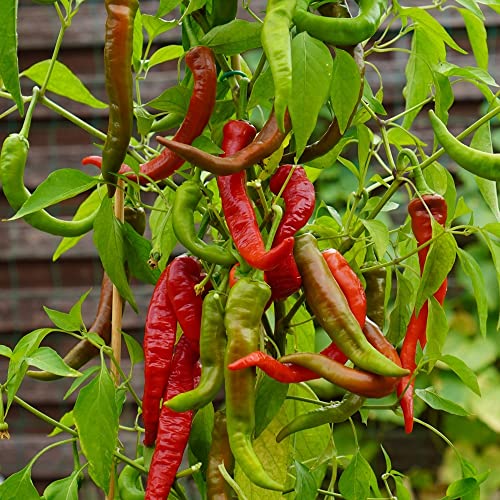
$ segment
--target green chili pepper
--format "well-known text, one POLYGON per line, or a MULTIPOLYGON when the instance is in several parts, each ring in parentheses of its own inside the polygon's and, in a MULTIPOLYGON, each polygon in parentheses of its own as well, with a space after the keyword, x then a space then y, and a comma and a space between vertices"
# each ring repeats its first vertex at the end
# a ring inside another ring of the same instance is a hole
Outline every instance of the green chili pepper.
POLYGON ((324 424, 344 422, 361 408, 365 400, 363 397, 352 393, 347 393, 341 401, 336 401, 328 405, 320 407, 305 413, 297 416, 282 429, 281 429, 276 438, 276 442, 280 442, 290 435, 301 430, 313 428, 324 424))
MULTIPOLYGON (((123 469, 118 478, 118 487, 120 499, 125 500, 144 500, 145 496, 145 492, 141 485, 140 478, 141 472, 137 469, 130 465, 126 465, 123 469)), ((144 466, 144 457, 141 457, 134 461, 139 465, 144 466)))
POLYGON ((209 292, 203 301, 202 312, 200 342, 200 357, 202 368, 200 381, 197 387, 190 391, 179 394, 164 404, 175 411, 181 412, 193 409, 198 409, 213 401, 222 385, 224 378, 224 353, 226 345, 226 334, 224 326, 224 313, 225 297, 214 290, 209 292))
POLYGON ((430 121, 438 142, 443 148, 450 158, 463 168, 480 177, 496 181, 500 180, 500 154, 495 154, 482 151, 467 146, 456 139, 448 130, 445 125, 435 114, 431 109, 429 112, 430 121))
POLYGON ((286 112, 291 95, 292 75, 291 44, 291 39, 289 31, 296 2, 295 0, 269 0, 267 4, 267 9, 262 28, 261 39, 263 48, 270 66, 273 78, 275 93, 275 98, 274 107, 278 124, 281 131, 285 129, 284 121, 286 112))
POLYGON ((336 18, 324 17, 308 12, 308 7, 312 0, 297 0, 297 5, 293 16, 293 20, 299 31, 306 31, 312 36, 318 39, 336 46, 350 46, 355 45, 368 39, 375 34, 381 22, 382 17, 387 7, 387 0, 359 0, 359 15, 353 18, 336 18))
POLYGON ((180 185, 177 189, 172 209, 172 215, 173 227, 176 237, 182 245, 194 255, 206 261, 225 266, 230 266, 234 264, 236 260, 229 250, 216 245, 210 245, 206 243, 197 236, 194 223, 194 212, 201 198, 202 194, 199 184, 194 181, 187 181, 180 185))
POLYGON ((385 295, 386 289, 387 273, 384 268, 377 268, 363 273, 366 283, 366 288, 365 290, 367 302, 367 314, 382 330, 385 322, 385 295))
MULTIPOLYGON (((0 155, 0 177, 4 194, 9 204, 13 210, 18 211, 25 202, 30 198, 31 194, 24 184, 24 172, 28 156, 29 144, 27 139, 21 134, 11 134, 4 141, 0 155)), ((83 219, 76 221, 62 220, 54 217, 44 210, 40 210, 22 217, 27 223, 41 231, 55 235, 67 237, 81 236, 91 230, 97 211, 83 219)))
POLYGON ((408 373, 404 370, 375 349, 367 340, 359 324, 352 313, 345 297, 329 268, 319 249, 315 238, 308 232, 296 238, 294 252, 295 259, 301 275, 307 303, 318 321, 342 352, 363 370, 382 375, 400 377, 408 373))
MULTIPOLYGON (((256 378, 255 370, 248 368, 236 371, 232 371, 226 368, 225 373, 226 406, 227 426, 231 449, 237 463, 252 482, 263 488, 280 491, 284 487, 271 478, 264 469, 252 446, 252 437, 255 426, 255 390, 256 378)), ((271 296, 271 289, 266 283, 241 277, 229 291, 224 322, 228 338, 225 359, 225 367, 233 362, 258 349, 260 332, 261 319, 268 301, 271 296)))
POLYGON ((109 100, 109 118, 107 136, 103 150, 102 174, 104 179, 108 183, 108 193, 111 197, 115 191, 116 174, 119 170, 124 160, 131 139, 133 123, 133 109, 131 61, 133 48, 133 32, 135 15, 139 5, 138 0, 104 0, 107 14, 105 35, 104 58, 106 88, 109 100))

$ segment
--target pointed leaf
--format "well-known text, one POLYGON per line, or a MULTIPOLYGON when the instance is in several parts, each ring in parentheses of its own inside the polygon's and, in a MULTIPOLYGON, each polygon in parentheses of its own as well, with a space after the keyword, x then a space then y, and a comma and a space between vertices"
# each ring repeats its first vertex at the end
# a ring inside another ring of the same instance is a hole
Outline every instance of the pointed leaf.
POLYGON ((387 249, 389 242, 389 231, 387 226, 382 221, 374 220, 363 220, 362 222, 365 227, 368 231, 373 241, 377 255, 378 255, 379 259, 382 259, 387 249))
POLYGON ((73 382, 63 397, 64 401, 77 389, 91 377, 100 369, 99 366, 92 366, 83 371, 81 376, 75 380, 73 382))
POLYGON ((129 355, 132 365, 142 362, 144 359, 144 355, 143 350, 141 345, 135 338, 128 334, 122 331, 122 335, 125 341, 129 355))
POLYGON ((71 314, 51 309, 45 306, 42 307, 49 318, 54 324, 59 329, 70 332, 79 332, 83 325, 82 321, 81 316, 71 314))
POLYGON ((308 140, 316 126, 319 113, 328 95, 332 74, 332 57, 326 46, 321 42, 313 38, 305 32, 296 36, 291 42, 292 58, 292 93, 289 108, 296 144, 296 156, 300 157, 306 146, 308 140))
POLYGON ((44 496, 45 500, 78 500, 78 479, 82 469, 74 471, 70 476, 53 482, 47 486, 47 487, 44 491, 44 496))
POLYGON ((105 197, 102 203, 94 223, 94 230, 93 239, 105 271, 124 299, 129 302, 133 309, 137 312, 137 306, 130 287, 125 269, 125 254, 123 230, 122 225, 113 214, 112 199, 105 197))
POLYGON ((24 468, 8 477, 4 482, 0 484, 0 497, 3 500, 38 500, 41 498, 33 484, 31 477, 31 473, 32 463, 30 463, 24 467, 24 468))
POLYGON ((476 12, 474 13, 466 9, 458 9, 464 20, 467 33, 472 49, 478 67, 488 71, 488 49, 486 28, 484 24, 484 18, 478 17, 478 12, 482 14, 481 10, 478 6, 476 12))
POLYGON ((18 0, 2 0, 0 3, 0 18, 2 21, 2 34, 0 37, 0 77, 7 90, 12 96, 16 104, 20 114, 24 115, 24 106, 22 100, 19 76, 19 68, 17 51, 18 47, 17 30, 18 4, 18 0))
MULTIPOLYGON (((59 421, 60 423, 68 427, 74 427, 75 424, 73 415, 73 411, 72 410, 68 412, 67 412, 63 415, 59 421)), ((48 437, 52 437, 64 432, 60 427, 54 427, 54 429, 48 435, 48 437)))
POLYGON ((340 477, 339 482, 339 492, 348 500, 359 500, 369 498, 371 469, 369 464, 358 450, 354 455, 351 461, 340 477))
POLYGON ((335 57, 333 61, 333 68, 332 83, 330 93, 333 109, 336 117, 339 123, 340 133, 344 132, 357 105, 362 83, 360 71, 353 57, 346 51, 336 48, 335 51, 335 57))
POLYGON ((479 385, 477 379, 477 377, 473 371, 465 362, 453 355, 448 354, 441 357, 441 361, 445 363, 468 387, 478 395, 481 396, 479 385))
POLYGON ((30 365, 42 370, 64 377, 79 377, 81 373, 67 365, 59 354, 53 349, 49 347, 41 347, 31 356, 25 359, 29 366, 30 365))
POLYGON ((425 389, 416 389, 415 394, 426 403, 431 407, 437 410, 441 410, 453 414, 461 416, 467 416, 470 414, 466 410, 456 403, 445 398, 436 393, 433 388, 429 388, 425 389))
POLYGON ((446 338, 448 331, 448 324, 446 314, 443 308, 435 298, 431 297, 428 302, 428 316, 426 332, 427 340, 426 348, 425 352, 429 358, 428 371, 432 370, 436 361, 440 358, 441 354, 446 338))
POLYGON ((100 371, 97 377, 81 390, 76 401, 73 412, 76 426, 79 434, 81 449, 89 463, 89 474, 93 481, 105 492, 109 492, 110 480, 110 474, 113 461, 113 454, 117 445, 118 431, 118 416, 115 397, 115 387, 110 375, 104 363, 102 363, 100 371), (98 422, 95 420, 98 415, 98 422))
MULTIPOLYGON (((77 76, 66 66, 57 60, 52 71, 47 90, 77 102, 82 103, 94 108, 100 109, 108 107, 105 103, 94 97, 77 76)), ((43 84, 50 66, 50 60, 45 60, 35 64, 20 74, 29 78, 39 85, 43 84)))
POLYGON ((91 177, 86 174, 75 169, 61 169, 51 173, 35 190, 18 211, 10 220, 18 219, 27 215, 71 198, 77 195, 89 190, 100 182, 98 178, 91 177))
POLYGON ((298 498, 302 500, 315 500, 317 497, 317 490, 316 481, 313 475, 308 467, 299 462, 295 460, 294 462, 294 466, 296 474, 296 479, 295 492, 298 498))
POLYGON ((200 39, 200 44, 210 47, 216 54, 223 54, 227 56, 235 55, 245 51, 261 47, 261 40, 262 24, 239 19, 236 19, 223 25, 214 27, 204 36, 200 39))
POLYGON ((258 437, 267 426, 273 419, 279 411, 286 397, 288 390, 288 384, 281 383, 266 375, 264 375, 260 380, 257 387, 255 406, 255 437, 258 437))
POLYGON ((151 40, 162 34, 175 28, 179 25, 177 21, 169 21, 165 20, 160 17, 147 14, 142 14, 142 24, 148 35, 151 40))
POLYGON ((162 47, 153 53, 151 57, 148 62, 148 67, 150 68, 154 66, 171 60, 180 58, 184 54, 184 50, 182 46, 178 45, 167 45, 169 46, 162 47))

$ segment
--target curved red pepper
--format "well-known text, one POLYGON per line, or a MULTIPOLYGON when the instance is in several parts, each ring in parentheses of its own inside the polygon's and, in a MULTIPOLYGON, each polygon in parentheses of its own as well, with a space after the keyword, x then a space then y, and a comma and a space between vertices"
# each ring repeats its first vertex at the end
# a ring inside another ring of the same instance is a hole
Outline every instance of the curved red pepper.
POLYGON ((184 336, 186 336, 190 342, 192 347, 195 351, 199 351, 200 330, 202 309, 202 295, 196 293, 195 287, 203 278, 201 263, 194 257, 186 255, 182 255, 175 258, 169 265, 169 273, 167 283, 167 288, 168 296, 171 302, 184 336))
MULTIPOLYGON (((254 211, 246 190, 246 174, 244 171, 230 175, 216 177, 223 209, 227 224, 235 245, 242 257, 253 267, 266 271, 277 266, 286 254, 291 253, 293 246, 293 238, 286 239, 279 245, 267 252, 259 229, 254 211)), ((233 120, 227 123, 223 130, 224 138, 222 144, 224 156, 232 154, 251 142, 255 134, 255 128, 249 122, 233 120)))
POLYGON ((145 431, 144 444, 151 447, 156 440, 160 410, 160 401, 167 384, 176 337, 177 321, 175 313, 167 293, 167 284, 169 270, 168 266, 161 275, 154 289, 147 313, 143 346, 145 358, 144 369, 144 392, 142 404, 142 414, 145 431))
MULTIPOLYGON (((145 500, 163 500, 167 498, 182 460, 190 433, 193 415, 193 411, 176 412, 164 405, 161 409, 157 440, 148 476, 145 500)), ((166 401, 181 393, 189 391, 196 385, 196 374, 199 370, 198 363, 198 353, 194 350, 186 337, 181 337, 175 348, 172 364, 172 369, 167 386, 163 394, 163 400, 166 401)))

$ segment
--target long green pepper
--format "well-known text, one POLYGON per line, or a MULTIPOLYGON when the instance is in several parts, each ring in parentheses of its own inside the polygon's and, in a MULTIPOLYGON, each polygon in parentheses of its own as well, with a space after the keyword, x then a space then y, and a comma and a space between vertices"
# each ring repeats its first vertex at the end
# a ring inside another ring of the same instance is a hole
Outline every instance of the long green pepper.
MULTIPOLYGON (((250 368, 234 371, 225 368, 226 415, 230 446, 237 463, 252 482, 260 487, 279 491, 283 490, 283 486, 271 478, 264 469, 252 446, 252 438, 255 427, 255 409, 256 377, 255 370, 250 368)), ((226 312, 224 321, 228 339, 225 357, 225 367, 237 360, 258 349, 259 343, 261 319, 267 303, 271 296, 271 289, 265 282, 242 278, 231 288, 226 306, 226 312)))
POLYGON ((289 30, 292 22, 292 18, 296 3, 296 0, 269 0, 262 28, 261 37, 262 45, 272 72, 275 92, 275 96, 274 107, 279 128, 283 132, 285 115, 291 95, 292 81, 292 69, 291 40, 289 30))
POLYGON ((387 7, 387 0, 359 0, 359 14, 353 18, 333 18, 316 15, 307 10, 312 0, 297 0, 297 4, 293 17, 293 21, 299 31, 306 31, 312 36, 318 39, 336 46, 352 46, 367 40, 375 34, 381 22, 382 17, 387 7))
POLYGON ((186 181, 178 187, 175 196, 172 211, 173 230, 177 238, 182 245, 194 255, 208 262, 222 265, 223 266, 230 266, 234 264, 236 260, 229 250, 216 245, 209 245, 197 236, 194 221, 194 213, 201 198, 202 194, 199 184, 195 181, 186 181))
POLYGON ((164 404, 178 413, 193 409, 198 409, 213 401, 222 386, 224 379, 224 354, 226 346, 226 333, 224 325, 224 306, 227 299, 217 291, 211 290, 203 300, 200 341, 200 358, 202 369, 199 383, 197 387, 190 391, 179 394, 164 404))

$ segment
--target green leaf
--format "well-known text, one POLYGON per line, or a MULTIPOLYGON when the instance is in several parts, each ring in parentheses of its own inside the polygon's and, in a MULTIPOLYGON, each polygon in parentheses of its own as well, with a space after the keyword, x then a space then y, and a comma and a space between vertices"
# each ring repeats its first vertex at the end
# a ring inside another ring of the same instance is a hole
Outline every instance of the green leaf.
MULTIPOLYGON (((482 234, 485 239, 492 256, 493 261, 496 271, 497 282, 500 282, 500 245, 494 241, 493 242, 483 230, 482 234)), ((497 324, 497 329, 500 329, 500 315, 499 320, 497 324)))
POLYGON ((44 338, 54 330, 51 328, 41 328, 33 331, 23 336, 13 350, 9 363, 7 377, 7 410, 10 406, 14 396, 19 388, 28 368, 26 358, 30 357, 38 348, 44 338))
POLYGON ((148 35, 151 40, 162 34, 175 28, 179 25, 177 21, 169 21, 165 20, 160 17, 146 14, 142 14, 142 24, 148 35))
POLYGON ((396 493, 398 500, 411 500, 412 498, 411 494, 410 493, 404 483, 402 478, 398 476, 393 476, 396 486, 396 493))
POLYGON ((63 397, 64 401, 77 389, 98 371, 99 371, 100 367, 98 366, 92 366, 83 371, 81 376, 73 381, 73 382, 63 397))
POLYGON ((488 72, 488 49, 486 28, 484 24, 484 16, 483 16, 480 8, 478 6, 474 13, 466 9, 458 9, 463 18, 473 53, 478 67, 488 72))
POLYGON ((335 52, 335 57, 333 61, 333 71, 330 95, 333 109, 339 124, 340 132, 343 133, 346 129, 359 100, 362 82, 359 68, 354 59, 349 53, 336 47, 335 52))
POLYGON ((464 361, 457 357, 449 354, 442 356, 440 360, 446 364, 469 388, 479 396, 481 396, 481 394, 476 375, 473 371, 464 361))
POLYGON ((99 183, 99 179, 88 175, 75 169, 60 169, 50 174, 35 190, 18 211, 10 220, 18 219, 27 215, 71 198, 90 189, 99 183))
POLYGON ((261 39, 262 23, 251 22, 240 19, 236 19, 226 24, 217 26, 212 29, 201 38, 200 44, 210 47, 216 54, 223 54, 226 56, 236 55, 249 50, 261 47, 261 39))
POLYGON ((340 477, 338 486, 341 494, 348 500, 359 500, 369 498, 371 469, 369 464, 358 450, 354 455, 351 461, 340 477))
POLYGON ((389 329, 387 334, 387 338, 393 345, 397 345, 404 338, 411 315, 412 311, 411 305, 413 302, 413 295, 414 291, 412 283, 406 276, 396 269, 395 273, 396 279, 396 293, 394 305, 390 314, 389 329))
POLYGON ((374 220, 362 220, 362 222, 365 227, 373 240, 374 246, 379 259, 382 259, 386 251, 389 244, 389 231, 387 226, 382 221, 374 220))
POLYGON ((451 48, 463 54, 468 53, 460 47, 453 39, 442 24, 425 9, 414 7, 408 8, 400 8, 400 15, 403 17, 407 16, 412 18, 416 22, 418 27, 422 27, 427 32, 435 37, 443 40, 451 48))
POLYGON ((462 10, 472 15, 482 22, 484 22, 485 17, 481 9, 476 0, 457 0, 457 3, 467 8, 465 9, 456 9, 462 12, 462 10))
POLYGON ((12 354, 12 350, 7 346, 3 345, 0 345, 0 356, 4 356, 5 357, 10 358, 12 354))
POLYGON ((31 477, 31 472, 32 464, 31 462, 22 469, 8 477, 4 482, 0 484, 0 497, 3 500, 38 500, 41 498, 33 484, 31 477))
MULTIPOLYGON (((76 75, 66 66, 60 62, 56 61, 52 71, 47 90, 77 102, 82 103, 94 108, 101 109, 106 108, 107 104, 95 98, 76 75)), ((29 78, 39 85, 43 84, 50 66, 50 60, 45 60, 35 64, 20 74, 29 78)))
POLYGON ((316 126, 319 113, 328 95, 332 74, 332 57, 326 46, 320 41, 313 38, 305 32, 296 36, 291 42, 292 60, 292 92, 289 107, 290 114, 293 125, 293 130, 296 143, 296 156, 300 157, 305 148, 310 137, 316 126))
MULTIPOLYGON (((75 213, 73 220, 79 220, 83 219, 91 214, 99 208, 102 199, 107 188, 106 185, 101 185, 88 196, 80 205, 75 213)), ((54 262, 62 255, 76 245, 85 235, 73 237, 66 237, 62 238, 52 257, 54 262)))
POLYGON ((488 301, 486 293, 487 293, 487 289, 484 277, 481 268, 472 255, 458 247, 458 255, 460 263, 464 272, 469 278, 472 284, 477 306, 477 312, 480 326, 480 330, 483 336, 486 336, 487 332, 488 301))
POLYGON ((148 62, 148 69, 154 66, 171 60, 180 58, 184 54, 184 50, 182 46, 178 45, 167 45, 169 46, 162 47, 153 53, 151 57, 148 62))
POLYGON ((426 331, 427 342, 426 349, 426 354, 430 359, 428 367, 429 372, 433 367, 436 361, 436 360, 440 358, 443 346, 445 342, 448 331, 448 324, 446 314, 443 308, 435 298, 431 297, 428 302, 428 317, 426 331))
POLYGON ((115 387, 110 375, 104 363, 102 363, 99 375, 80 391, 73 410, 75 422, 79 435, 81 448, 89 464, 89 474, 95 484, 108 493, 110 484, 110 473, 113 461, 113 454, 116 448, 118 435, 118 416, 115 397, 115 387))
POLYGON ((67 365, 59 354, 53 349, 49 347, 41 347, 30 356, 26 358, 26 362, 30 365, 42 370, 64 377, 79 377, 81 373, 67 365))
POLYGON ((415 308, 418 312, 426 300, 437 291, 451 270, 455 261, 457 250, 457 245, 455 240, 451 233, 445 231, 434 219, 431 219, 432 223, 432 230, 433 238, 439 235, 431 245, 425 263, 419 288, 417 294, 415 308))
POLYGON ((189 448, 199 462, 203 463, 202 468, 203 472, 205 472, 207 467, 209 452, 212 440, 212 432, 214 425, 214 409, 212 404, 208 404, 197 411, 194 417, 191 432, 189 438, 189 448))
MULTIPOLYGON (((74 419, 73 412, 72 410, 68 412, 67 412, 63 415, 59 421, 62 424, 68 427, 74 427, 75 424, 74 419)), ((54 428, 48 435, 48 437, 52 437, 62 433, 63 432, 65 432, 59 427, 54 427, 54 428)))
POLYGON ((160 0, 159 6, 158 9, 156 16, 158 17, 162 17, 170 13, 180 4, 182 0, 160 0))
POLYGON ((122 335, 125 341, 129 355, 132 365, 142 362, 144 359, 144 353, 141 344, 132 336, 122 331, 122 335))
MULTIPOLYGON (((417 106, 421 103, 430 95, 431 87, 433 80, 432 67, 445 59, 446 53, 444 45, 443 38, 428 31, 419 25, 416 24, 412 39, 411 52, 405 71, 406 85, 404 90, 405 102, 405 109, 408 110, 417 106)), ((402 125, 406 130, 410 129, 412 123, 419 111, 419 108, 405 114, 402 125)))
POLYGON ((159 110, 171 113, 177 113, 185 115, 187 111, 191 94, 191 91, 187 88, 181 85, 179 85, 168 88, 157 97, 147 103, 147 105, 159 110))
POLYGON ((125 250, 123 230, 123 226, 116 218, 113 213, 112 200, 108 197, 104 198, 94 223, 94 229, 93 240, 98 252, 105 271, 124 299, 129 302, 133 309, 137 312, 137 306, 130 287, 125 269, 125 250))
POLYGON ((78 500, 78 479, 82 469, 74 471, 71 475, 65 478, 60 479, 49 484, 44 491, 44 496, 45 500, 78 500))
POLYGON ((302 500, 315 500, 317 497, 317 490, 316 481, 313 475, 308 467, 299 462, 295 460, 294 462, 294 466, 296 474, 296 479, 295 492, 298 498, 302 500))
POLYGON ((130 224, 125 223, 123 227, 125 250, 126 259, 131 275, 145 283, 156 284, 161 272, 157 269, 153 269, 149 266, 148 261, 152 248, 151 242, 147 239, 137 233, 130 224))
POLYGON ((57 327, 62 330, 70 332, 77 332, 81 330, 83 323, 81 313, 81 304, 88 294, 90 290, 85 293, 75 305, 77 309, 72 309, 70 313, 66 313, 51 309, 45 306, 43 308, 49 318, 54 324, 57 327))
POLYGON ((252 90, 247 107, 249 111, 257 106, 269 106, 274 94, 274 84, 271 71, 268 66, 260 75, 255 82, 252 88, 252 90))
POLYGON ((133 48, 132 61, 134 70, 136 73, 140 70, 142 55, 143 55, 144 39, 143 31, 142 14, 139 7, 134 18, 133 44, 133 48))
POLYGON ((22 100, 19 76, 19 68, 17 51, 18 47, 17 30, 18 4, 18 0, 2 0, 0 3, 0 18, 2 21, 2 34, 0 37, 0 76, 7 91, 12 95, 21 116, 24 114, 24 106, 22 100))
POLYGON ((288 390, 288 384, 283 384, 264 374, 257 386, 255 406, 255 437, 258 437, 274 418, 279 411, 286 397, 288 390))
POLYGON ((449 485, 446 491, 447 496, 451 499, 459 499, 476 489, 478 485, 476 479, 472 477, 467 477, 455 481, 449 485))
POLYGON ((444 398, 435 392, 435 390, 431 387, 424 389, 415 389, 415 394, 426 403, 431 407, 437 410, 441 410, 453 414, 461 416, 467 416, 470 414, 466 410, 454 402, 444 398))

